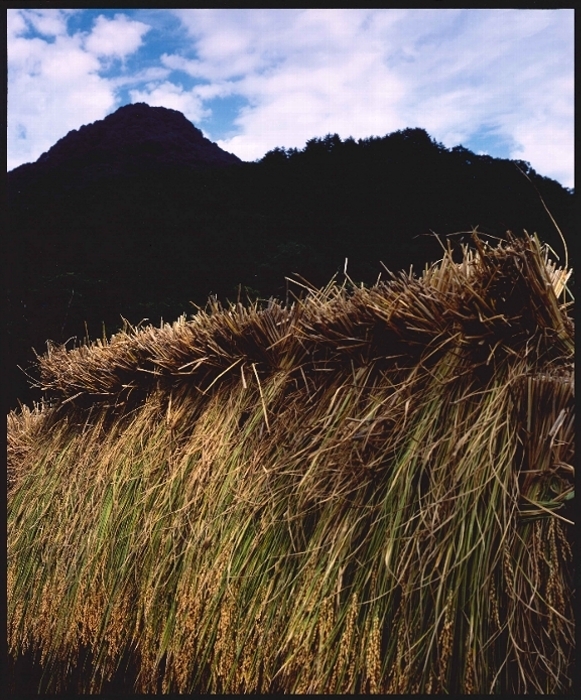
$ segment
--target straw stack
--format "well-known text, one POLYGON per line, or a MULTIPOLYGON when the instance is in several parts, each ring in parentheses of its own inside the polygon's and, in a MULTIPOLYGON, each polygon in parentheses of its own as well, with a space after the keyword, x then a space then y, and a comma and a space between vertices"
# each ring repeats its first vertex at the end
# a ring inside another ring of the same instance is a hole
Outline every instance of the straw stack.
POLYGON ((128 677, 135 692, 298 693, 565 693, 571 690, 574 646, 570 506, 573 495, 573 330, 566 284, 570 271, 556 268, 536 238, 527 236, 490 248, 475 235, 473 249, 464 248, 458 263, 450 251, 420 276, 403 273, 369 288, 332 282, 322 290, 311 289, 289 307, 277 302, 225 308, 212 301, 195 315, 161 327, 128 328, 110 339, 69 350, 54 346, 38 360, 44 404, 9 414, 8 626, 10 656, 36 655, 43 669, 41 692, 68 691, 83 658, 87 665, 75 678, 76 692, 100 692, 112 678, 128 677))

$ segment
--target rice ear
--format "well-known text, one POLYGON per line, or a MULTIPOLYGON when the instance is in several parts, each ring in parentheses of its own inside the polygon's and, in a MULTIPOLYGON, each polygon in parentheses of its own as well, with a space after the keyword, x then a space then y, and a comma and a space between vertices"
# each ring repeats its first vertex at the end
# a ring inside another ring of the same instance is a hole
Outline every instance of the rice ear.
POLYGON ((566 284, 572 271, 557 267, 535 237, 516 238, 492 247, 475 235, 457 263, 450 248, 420 275, 401 272, 368 288, 332 281, 320 290, 301 280, 305 294, 293 302, 222 306, 215 298, 192 316, 158 326, 128 326, 112 337, 70 349, 53 345, 38 359, 39 381, 48 399, 31 410, 24 406, 8 415, 8 649, 13 660, 37 653, 43 670, 40 692, 105 692, 121 681, 138 693, 569 693, 572 688, 574 646, 571 507, 574 490, 574 332, 566 284))

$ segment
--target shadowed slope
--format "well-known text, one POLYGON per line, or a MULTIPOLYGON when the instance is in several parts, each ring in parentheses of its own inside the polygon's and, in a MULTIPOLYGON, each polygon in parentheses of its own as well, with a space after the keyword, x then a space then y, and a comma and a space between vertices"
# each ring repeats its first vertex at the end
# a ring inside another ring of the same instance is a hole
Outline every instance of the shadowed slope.
MULTIPOLYGON (((116 172, 137 171, 145 166, 149 169, 162 166, 186 166, 202 168, 210 166, 229 165, 242 162, 237 156, 222 150, 219 146, 208 139, 179 111, 162 107, 152 107, 144 103, 136 103, 123 106, 105 118, 72 130, 38 158, 34 165, 43 171, 64 168, 75 169, 76 180, 112 174, 116 172)), ((33 172, 29 163, 11 172, 33 172)))

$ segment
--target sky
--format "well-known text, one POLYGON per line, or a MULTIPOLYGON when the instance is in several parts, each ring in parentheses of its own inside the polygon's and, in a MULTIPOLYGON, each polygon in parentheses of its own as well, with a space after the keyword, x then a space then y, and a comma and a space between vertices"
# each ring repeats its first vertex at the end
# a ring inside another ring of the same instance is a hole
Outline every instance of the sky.
POLYGON ((337 133, 343 139, 382 136, 400 129, 421 127, 448 149, 459 145, 490 156, 528 161, 537 172, 574 188, 574 10, 388 9, 286 9, 8 9, 7 18, 8 96, 7 169, 35 160, 71 130, 101 119, 127 103, 140 102, 179 110, 210 139, 247 162, 258 159, 274 147, 303 148, 308 139, 337 133))

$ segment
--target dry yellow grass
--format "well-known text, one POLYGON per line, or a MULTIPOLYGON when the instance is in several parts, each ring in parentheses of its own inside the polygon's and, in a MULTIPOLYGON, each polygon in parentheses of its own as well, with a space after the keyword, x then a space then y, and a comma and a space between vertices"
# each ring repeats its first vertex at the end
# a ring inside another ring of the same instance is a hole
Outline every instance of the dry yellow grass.
POLYGON ((9 651, 15 657, 36 649, 45 669, 42 691, 64 689, 82 649, 90 649, 94 662, 75 690, 97 692, 130 656, 140 670, 134 685, 136 692, 162 692, 473 693, 562 693, 571 691, 574 632, 568 500, 573 497, 573 326, 566 298, 568 270, 557 269, 533 236, 490 248, 475 236, 475 248, 455 264, 450 253, 420 276, 401 274, 370 288, 331 284, 286 307, 277 302, 223 308, 214 301, 192 318, 161 326, 126 330, 109 340, 70 350, 54 346, 38 360, 46 404, 9 414, 8 591, 9 651))

